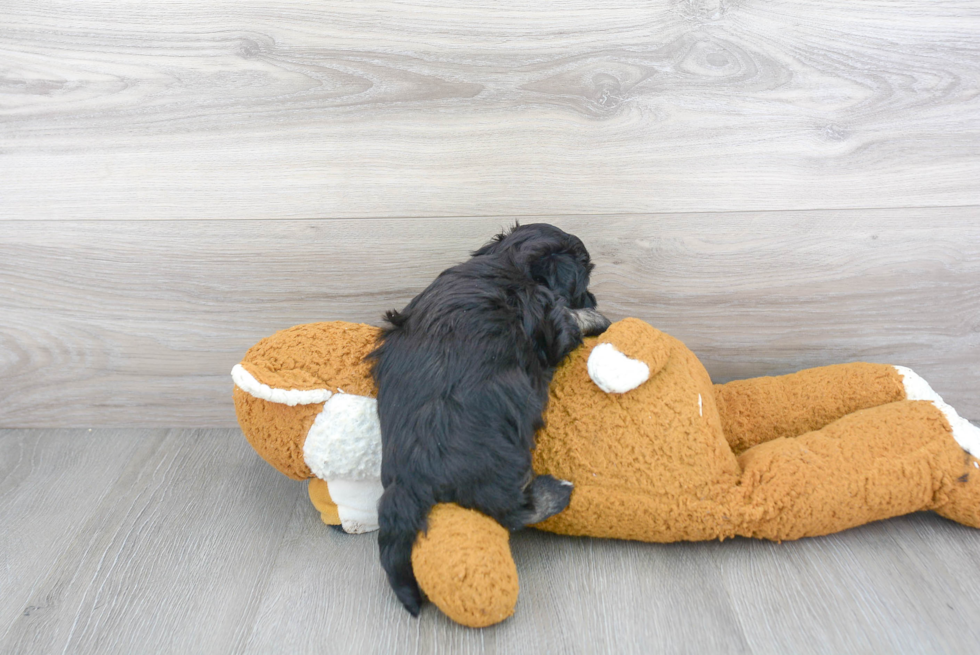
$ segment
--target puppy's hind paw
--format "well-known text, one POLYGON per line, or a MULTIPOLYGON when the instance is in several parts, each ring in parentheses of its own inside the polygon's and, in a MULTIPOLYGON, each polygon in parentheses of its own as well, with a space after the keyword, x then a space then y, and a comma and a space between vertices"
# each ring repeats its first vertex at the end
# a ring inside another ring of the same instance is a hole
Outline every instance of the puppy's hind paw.
POLYGON ((531 507, 531 514, 524 523, 528 525, 540 522, 563 511, 569 504, 574 486, 571 482, 555 478, 550 475, 543 475, 535 477, 528 490, 531 507))

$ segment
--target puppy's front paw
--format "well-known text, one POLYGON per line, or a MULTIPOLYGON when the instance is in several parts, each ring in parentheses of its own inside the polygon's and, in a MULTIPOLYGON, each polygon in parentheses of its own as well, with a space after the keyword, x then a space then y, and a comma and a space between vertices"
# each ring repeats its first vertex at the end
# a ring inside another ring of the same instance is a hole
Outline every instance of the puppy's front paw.
POLYGON ((533 509, 533 516, 528 520, 528 524, 537 523, 563 511, 569 504, 573 487, 571 482, 558 479, 550 475, 540 475, 533 480, 528 491, 533 509))
POLYGON ((583 336, 597 336, 605 332, 611 324, 610 320, 595 309, 577 309, 573 310, 569 310, 574 318, 579 329, 583 336))
POLYGON ((639 386, 650 378, 650 367, 644 362, 630 358, 620 352, 610 343, 601 343, 593 349, 588 359, 587 368, 590 377, 605 393, 625 393, 639 386))

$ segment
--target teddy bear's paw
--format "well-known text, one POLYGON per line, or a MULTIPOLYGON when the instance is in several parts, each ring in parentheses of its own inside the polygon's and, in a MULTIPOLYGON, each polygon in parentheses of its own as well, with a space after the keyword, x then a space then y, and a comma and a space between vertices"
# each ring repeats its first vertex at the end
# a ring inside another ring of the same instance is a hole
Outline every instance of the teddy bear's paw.
POLYGON ((980 429, 965 419, 959 416, 955 409, 946 403, 942 399, 923 378, 910 369, 902 366, 894 366, 902 378, 907 400, 919 400, 932 402, 944 415, 952 428, 952 435, 959 445, 968 453, 976 457, 980 457, 980 429))
POLYGON ((588 360, 587 369, 590 377, 600 389, 607 393, 625 393, 636 388, 649 379, 650 370, 647 364, 641 361, 630 358, 620 352, 610 343, 601 343, 592 350, 588 360))
POLYGON ((513 614, 519 592, 519 584, 516 566, 510 552, 509 532, 494 520, 476 511, 449 504, 435 505, 429 515, 427 531, 420 533, 412 551, 412 566, 420 588, 430 600, 450 618, 463 625, 476 628, 490 626, 502 621, 513 614))

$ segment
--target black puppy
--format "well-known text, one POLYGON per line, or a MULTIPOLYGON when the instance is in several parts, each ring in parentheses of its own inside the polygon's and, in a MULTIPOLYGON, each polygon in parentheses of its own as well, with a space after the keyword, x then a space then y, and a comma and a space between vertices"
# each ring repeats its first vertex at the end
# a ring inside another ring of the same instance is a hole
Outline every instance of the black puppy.
POLYGON ((411 566, 411 550, 433 504, 448 501, 481 511, 511 530, 536 523, 563 510, 569 502, 572 484, 549 476, 534 476, 530 463, 535 431, 541 427, 553 370, 584 337, 604 331, 610 322, 595 310, 596 298, 587 290, 593 265, 581 240, 549 224, 516 226, 476 251, 470 260, 445 271, 401 312, 388 311, 379 347, 372 354, 383 447, 381 477, 385 491, 378 504, 380 561, 399 600, 416 617, 423 601, 411 566))

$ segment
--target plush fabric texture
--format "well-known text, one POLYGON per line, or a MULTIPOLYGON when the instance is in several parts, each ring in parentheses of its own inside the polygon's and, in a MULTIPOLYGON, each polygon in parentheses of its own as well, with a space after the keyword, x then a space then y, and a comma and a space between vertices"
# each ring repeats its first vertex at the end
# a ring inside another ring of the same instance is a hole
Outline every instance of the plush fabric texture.
POLYGON ((824 428, 791 439, 779 438, 745 451, 738 459, 743 471, 740 485, 729 506, 737 513, 738 526, 733 534, 779 540, 827 534, 877 520, 937 507, 946 501, 964 467, 964 451, 950 444, 949 425, 937 408, 928 402, 903 400, 847 415, 824 428))
POLYGON ((427 532, 420 534, 412 553, 412 565, 420 587, 430 600, 456 622, 471 627, 484 627, 498 623, 513 614, 519 591, 517 570, 510 553, 508 531, 487 516, 452 504, 438 504, 429 514, 427 532))
MULTIPOLYGON (((634 318, 614 323, 601 337, 587 339, 555 372, 543 429, 539 430, 533 458, 534 471, 574 482, 569 508, 535 527, 557 533, 661 542, 746 536, 780 541, 825 534, 909 512, 931 510, 969 526, 980 527, 980 461, 960 447, 976 440, 977 428, 962 420, 911 371, 881 364, 852 363, 812 369, 789 375, 713 384, 697 357, 681 342, 634 318), (589 355, 601 343, 649 368, 649 379, 623 393, 606 393, 589 376, 589 355)), ((429 598, 455 621, 472 626, 492 625, 512 614, 519 588, 506 530, 478 512, 442 505, 434 509, 412 555, 416 576, 429 598)), ((302 326, 276 334, 250 350, 242 365, 259 383, 281 389, 325 389, 373 397, 375 393, 364 357, 374 345, 377 328, 333 323, 302 326)), ((235 399, 243 431, 259 453, 287 475, 301 479, 312 475, 303 460, 303 443, 323 404, 286 406, 257 398, 236 387, 235 399)), ((326 486, 311 485, 309 494, 327 522, 339 521, 326 486)))
POLYGON ((304 480, 313 476, 304 460, 303 445, 310 427, 322 409, 322 404, 288 406, 257 398, 236 387, 234 391, 234 400, 239 424, 248 441, 262 458, 282 473, 295 480, 304 480))
POLYGON ((733 451, 738 454, 755 445, 781 437, 790 437, 821 428, 839 418, 860 410, 905 399, 902 379, 894 366, 876 364, 854 363, 805 370, 789 375, 735 381, 715 387, 717 405, 723 420, 722 427, 733 451))
POLYGON ((600 336, 595 339, 597 344, 607 343, 613 345, 619 352, 632 359, 644 362, 649 368, 651 376, 657 374, 666 363, 671 354, 672 340, 663 338, 664 334, 641 320, 634 318, 627 318, 613 324, 600 336))
POLYGON ((341 524, 345 532, 352 534, 360 534, 378 530, 378 503, 384 490, 379 478, 357 480, 346 478, 327 479, 329 494, 332 500, 336 503, 341 524))
MULTIPOLYGON (((333 393, 341 392, 374 398, 376 392, 369 367, 362 359, 374 348, 379 329, 371 326, 338 321, 300 325, 276 333, 262 340, 248 350, 240 365, 259 383, 274 389, 297 390, 325 389, 333 393)), ((278 470, 293 479, 303 480, 314 476, 305 460, 303 449, 308 432, 325 403, 287 405, 257 398, 236 385, 234 398, 239 424, 248 441, 261 456, 278 470)))
MULTIPOLYGON (((569 357, 555 374, 545 427, 539 433, 533 457, 535 471, 571 481, 576 486, 568 509, 535 527, 550 531, 569 534, 661 541, 714 538, 727 526, 718 507, 718 497, 739 479, 739 464, 723 436, 710 378, 693 354, 677 340, 638 321, 626 325, 632 330, 648 327, 646 351, 669 354, 663 362, 650 367, 658 372, 640 387, 624 394, 606 394, 589 379, 586 361, 599 339, 590 339, 569 357), (659 348, 652 347, 654 338, 661 343, 659 348)), ((615 338, 617 332, 603 337, 615 338)))
POLYGON ((599 388, 608 393, 624 393, 633 389, 649 379, 650 371, 648 366, 644 362, 632 359, 621 353, 610 343, 601 343, 591 350, 587 365, 589 375, 599 388))
POLYGON ((980 456, 980 428, 959 416, 955 409, 943 401, 941 397, 929 386, 927 382, 911 370, 905 367, 897 366, 895 368, 901 376, 906 395, 909 400, 926 400, 931 402, 943 413, 950 425, 954 439, 967 452, 975 456, 980 456))
POLYGON ((236 386, 250 395, 265 400, 291 406, 326 402, 333 394, 330 390, 318 388, 306 390, 274 388, 257 381, 241 364, 233 366, 232 377, 236 386))
POLYGON ((817 368, 791 375, 714 385, 693 353, 677 340, 639 321, 622 321, 575 352, 555 374, 545 428, 540 431, 534 456, 534 470, 572 481, 576 486, 568 509, 535 527, 551 532, 663 542, 748 536, 782 540, 825 534, 876 520, 937 506, 957 477, 966 473, 963 451, 952 438, 947 420, 933 403, 906 401, 901 376, 893 366, 860 363, 817 368), (606 394, 590 381, 585 363, 592 348, 609 341, 640 357, 654 356, 652 369, 662 361, 659 372, 638 388, 625 394, 606 394), (626 345, 643 342, 643 349, 626 345))
POLYGON ((376 390, 367 365, 362 361, 374 348, 379 329, 365 325, 337 321, 300 325, 280 331, 262 340, 248 350, 241 364, 258 382, 274 388, 307 390, 323 388, 357 395, 375 397, 376 390))
POLYGON ((942 489, 937 493, 933 510, 944 517, 967 526, 980 527, 980 462, 974 455, 964 459, 963 468, 965 472, 952 483, 946 478, 942 489))

